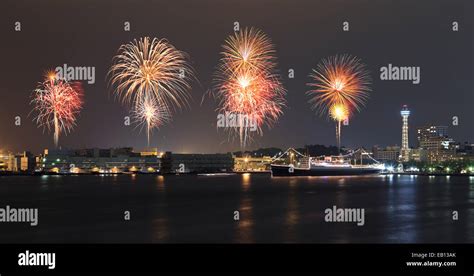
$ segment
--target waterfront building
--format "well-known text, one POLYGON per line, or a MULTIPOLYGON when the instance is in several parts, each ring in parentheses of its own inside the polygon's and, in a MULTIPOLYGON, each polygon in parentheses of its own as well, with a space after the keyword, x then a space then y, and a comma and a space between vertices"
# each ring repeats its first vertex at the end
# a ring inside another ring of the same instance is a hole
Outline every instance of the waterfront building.
POLYGON ((133 151, 134 148, 126 147, 124 148, 119 148, 101 149, 97 148, 68 150, 46 150, 40 159, 39 168, 46 172, 71 172, 75 173, 104 172, 116 173, 123 172, 159 172, 161 162, 159 157, 155 155, 151 155, 143 156, 139 153, 133 151))
POLYGON ((417 148, 415 149, 411 149, 410 152, 410 158, 408 158, 412 161, 419 162, 425 161, 427 158, 427 151, 421 148, 417 148))
POLYGON ((272 161, 272 157, 268 156, 258 157, 247 156, 243 157, 234 157, 234 171, 239 172, 261 171, 269 171, 270 169, 270 165, 272 161))
POLYGON ((0 171, 6 171, 8 168, 9 155, 8 154, 0 153, 0 171))
POLYGON ((7 167, 7 171, 14 172, 19 172, 21 167, 21 155, 16 154, 18 155, 12 154, 10 153, 8 156, 7 167))
POLYGON ((452 149, 450 150, 443 149, 439 149, 437 150, 431 150, 427 151, 427 162, 430 163, 437 163, 449 161, 456 161, 460 158, 456 155, 456 151, 452 149))
POLYGON ((163 173, 204 173, 227 172, 232 172, 234 167, 234 160, 232 154, 229 153, 225 154, 187 154, 179 153, 165 152, 162 156, 161 160, 162 162, 162 169, 163 173))
POLYGON ((374 159, 381 162, 385 162, 396 161, 398 160, 401 152, 401 150, 399 146, 387 146, 386 148, 382 148, 378 146, 374 146, 372 150, 374 159))

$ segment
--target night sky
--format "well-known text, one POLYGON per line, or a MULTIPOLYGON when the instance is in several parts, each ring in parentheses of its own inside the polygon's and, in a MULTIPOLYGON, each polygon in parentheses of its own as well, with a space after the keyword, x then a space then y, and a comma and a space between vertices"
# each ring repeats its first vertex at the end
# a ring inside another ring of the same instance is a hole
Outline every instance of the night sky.
POLYGON ((474 109, 473 72, 474 56, 473 1, 420 1, 325 1, 253 0, 225 1, 219 0, 185 1, 2 1, 0 12, 1 61, 0 88, 0 148, 15 151, 30 150, 34 152, 53 147, 53 134, 44 132, 32 122, 30 99, 31 93, 46 71, 60 65, 96 67, 96 81, 94 85, 84 84, 85 104, 73 132, 60 138, 60 145, 67 148, 132 146, 138 149, 146 147, 146 133, 123 125, 123 117, 128 115, 127 108, 116 100, 106 82, 106 74, 120 45, 143 36, 166 38, 177 48, 188 53, 199 81, 193 83, 192 98, 189 107, 174 115, 172 123, 154 132, 151 145, 161 149, 182 152, 223 152, 240 150, 239 141, 229 142, 225 132, 216 128, 216 102, 210 97, 201 104, 202 97, 212 86, 212 75, 220 57, 221 46, 227 36, 233 33, 233 22, 238 21, 241 27, 258 27, 271 38, 277 51, 278 65, 287 93, 287 106, 283 115, 273 129, 264 129, 264 136, 259 138, 248 148, 302 146, 306 144, 335 144, 334 122, 318 117, 307 102, 308 75, 321 59, 331 55, 348 53, 361 58, 371 72, 373 83, 371 96, 365 108, 351 119, 350 125, 342 129, 342 144, 348 147, 401 144, 401 119, 399 111, 404 103, 412 110, 410 144, 415 147, 415 127, 428 123, 450 125, 453 116, 459 116, 460 125, 449 129, 450 135, 457 141, 474 141, 474 109), (408 81, 380 81, 380 68, 389 63, 400 66, 421 66, 421 83, 417 86, 408 81), (350 21, 350 32, 342 32, 342 21, 350 21), (14 32, 14 21, 21 21, 22 32, 14 32), (15 126, 13 118, 18 115, 22 117, 22 126, 15 126), (131 22, 131 32, 123 31, 124 21, 131 22), (459 21, 459 32, 451 31, 453 21, 459 21), (289 68, 295 69, 295 79, 287 78, 289 68))

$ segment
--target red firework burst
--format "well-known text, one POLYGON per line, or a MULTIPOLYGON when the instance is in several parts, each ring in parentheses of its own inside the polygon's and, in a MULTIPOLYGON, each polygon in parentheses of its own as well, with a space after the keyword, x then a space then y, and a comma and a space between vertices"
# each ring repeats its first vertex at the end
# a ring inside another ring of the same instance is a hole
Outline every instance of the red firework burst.
POLYGON ((339 149, 341 145, 341 122, 351 116, 354 111, 360 111, 365 104, 369 97, 371 80, 369 72, 359 58, 348 55, 337 55, 322 60, 310 75, 314 82, 307 85, 315 88, 306 93, 311 96, 309 101, 316 110, 322 115, 326 114, 337 122, 336 129, 336 137, 339 149))
POLYGON ((369 72, 359 58, 348 55, 337 55, 322 60, 310 76, 315 81, 307 85, 316 88, 307 92, 311 97, 310 101, 314 109, 318 110, 321 114, 330 113, 330 107, 334 105, 343 105, 348 108, 349 117, 353 111, 360 111, 361 107, 364 106, 369 97, 371 80, 369 72))
POLYGON ((49 130, 54 129, 54 142, 57 147, 58 144, 59 136, 62 131, 66 134, 72 130, 76 123, 77 116, 82 108, 83 102, 83 90, 81 84, 78 82, 70 83, 64 80, 59 79, 50 74, 47 77, 44 82, 40 83, 33 93, 33 98, 31 102, 34 106, 33 112, 37 113, 34 120, 38 125, 40 127, 46 128, 49 130))
POLYGON ((242 148, 251 140, 254 133, 263 134, 262 126, 272 127, 282 114, 285 103, 284 97, 286 92, 281 83, 279 75, 276 73, 275 52, 270 40, 264 33, 252 28, 243 30, 229 37, 223 47, 221 62, 217 73, 215 95, 219 102, 218 111, 222 114, 231 114, 235 116, 244 117, 251 121, 253 125, 247 124, 241 124, 228 128, 229 132, 239 135, 242 148))
POLYGON ((220 103, 220 110, 226 112, 237 114, 239 113, 247 115, 256 121, 260 133, 263 125, 272 126, 283 112, 281 107, 285 104, 284 97, 284 91, 280 83, 277 79, 267 77, 263 74, 257 75, 247 74, 243 74, 230 79, 221 86, 220 103))

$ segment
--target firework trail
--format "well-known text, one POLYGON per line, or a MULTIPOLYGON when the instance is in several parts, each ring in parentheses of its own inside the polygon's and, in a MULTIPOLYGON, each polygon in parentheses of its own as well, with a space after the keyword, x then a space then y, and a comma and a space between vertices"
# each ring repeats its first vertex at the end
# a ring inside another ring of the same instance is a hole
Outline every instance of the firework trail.
POLYGON ((360 111, 365 104, 369 97, 371 80, 369 72, 364 64, 356 57, 348 55, 337 55, 322 60, 310 75, 314 82, 307 85, 315 88, 306 93, 312 97, 309 101, 313 108, 318 111, 320 115, 327 115, 337 122, 337 136, 338 146, 340 149, 341 133, 341 121, 347 119, 352 115, 354 111, 360 111))
POLYGON ((340 149, 341 143, 341 122, 347 119, 348 119, 349 114, 349 110, 347 106, 343 104, 334 104, 329 108, 330 117, 337 122, 336 127, 336 137, 338 149, 340 149))
POLYGON ((222 114, 230 114, 246 118, 247 122, 241 120, 238 124, 227 129, 232 137, 235 133, 239 138, 242 149, 251 140, 254 133, 262 135, 264 126, 271 127, 283 113, 286 92, 281 83, 280 78, 276 71, 276 64, 275 51, 269 38, 261 31, 252 28, 243 30, 229 37, 224 43, 220 62, 215 79, 216 85, 214 92, 219 104, 218 112, 222 114), (249 121, 256 125, 254 130, 249 126, 249 121))
POLYGON ((37 114, 34 120, 38 125, 40 127, 46 128, 49 130, 54 129, 54 143, 57 148, 60 134, 62 131, 66 134, 72 130, 76 123, 76 118, 82 108, 83 102, 83 90, 81 84, 78 82, 71 83, 57 78, 51 73, 44 81, 38 85, 37 89, 34 90, 31 103, 34 105, 33 112, 37 114))
POLYGON ((141 126, 146 127, 148 146, 150 142, 150 134, 154 128, 158 128, 163 125, 169 122, 170 120, 169 112, 164 105, 151 99, 145 97, 144 101, 139 104, 134 106, 132 113, 136 123, 141 126))
MULTIPOLYGON (((117 96, 126 104, 130 106, 136 115, 143 111, 145 107, 153 109, 152 106, 157 107, 161 118, 168 118, 161 121, 166 123, 171 116, 170 112, 181 108, 188 103, 190 86, 190 80, 194 77, 194 73, 187 60, 187 54, 178 50, 166 40, 154 38, 144 37, 124 45, 119 48, 118 53, 114 58, 114 63, 109 71, 110 83, 116 87, 114 91, 117 96)), ((153 129, 154 124, 148 122, 155 121, 155 119, 147 121, 147 116, 136 116, 136 118, 140 118, 153 129)))

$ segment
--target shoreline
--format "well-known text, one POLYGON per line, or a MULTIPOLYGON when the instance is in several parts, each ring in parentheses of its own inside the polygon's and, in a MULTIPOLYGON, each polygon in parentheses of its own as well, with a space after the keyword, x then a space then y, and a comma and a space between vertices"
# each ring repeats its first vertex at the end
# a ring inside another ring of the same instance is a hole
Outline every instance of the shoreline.
POLYGON ((404 175, 423 176, 459 176, 470 177, 474 177, 474 174, 468 174, 454 173, 450 174, 446 173, 419 173, 405 172, 389 173, 383 172, 385 173, 379 173, 382 175, 404 175))
MULTIPOLYGON (((130 172, 110 173, 43 173, 9 172, 0 172, 0 177, 5 176, 88 176, 92 175, 103 176, 131 175, 161 175, 165 176, 176 175, 189 175, 208 176, 231 175, 254 174, 271 174, 271 171, 238 171, 234 172, 202 172, 180 173, 165 173, 165 174, 157 172, 155 173, 134 173, 130 172)), ((450 174, 446 173, 423 173, 401 172, 393 173, 383 172, 378 175, 385 175, 390 176, 398 175, 425 176, 445 176, 468 177, 474 177, 474 174, 468 174, 454 173, 450 174)))

